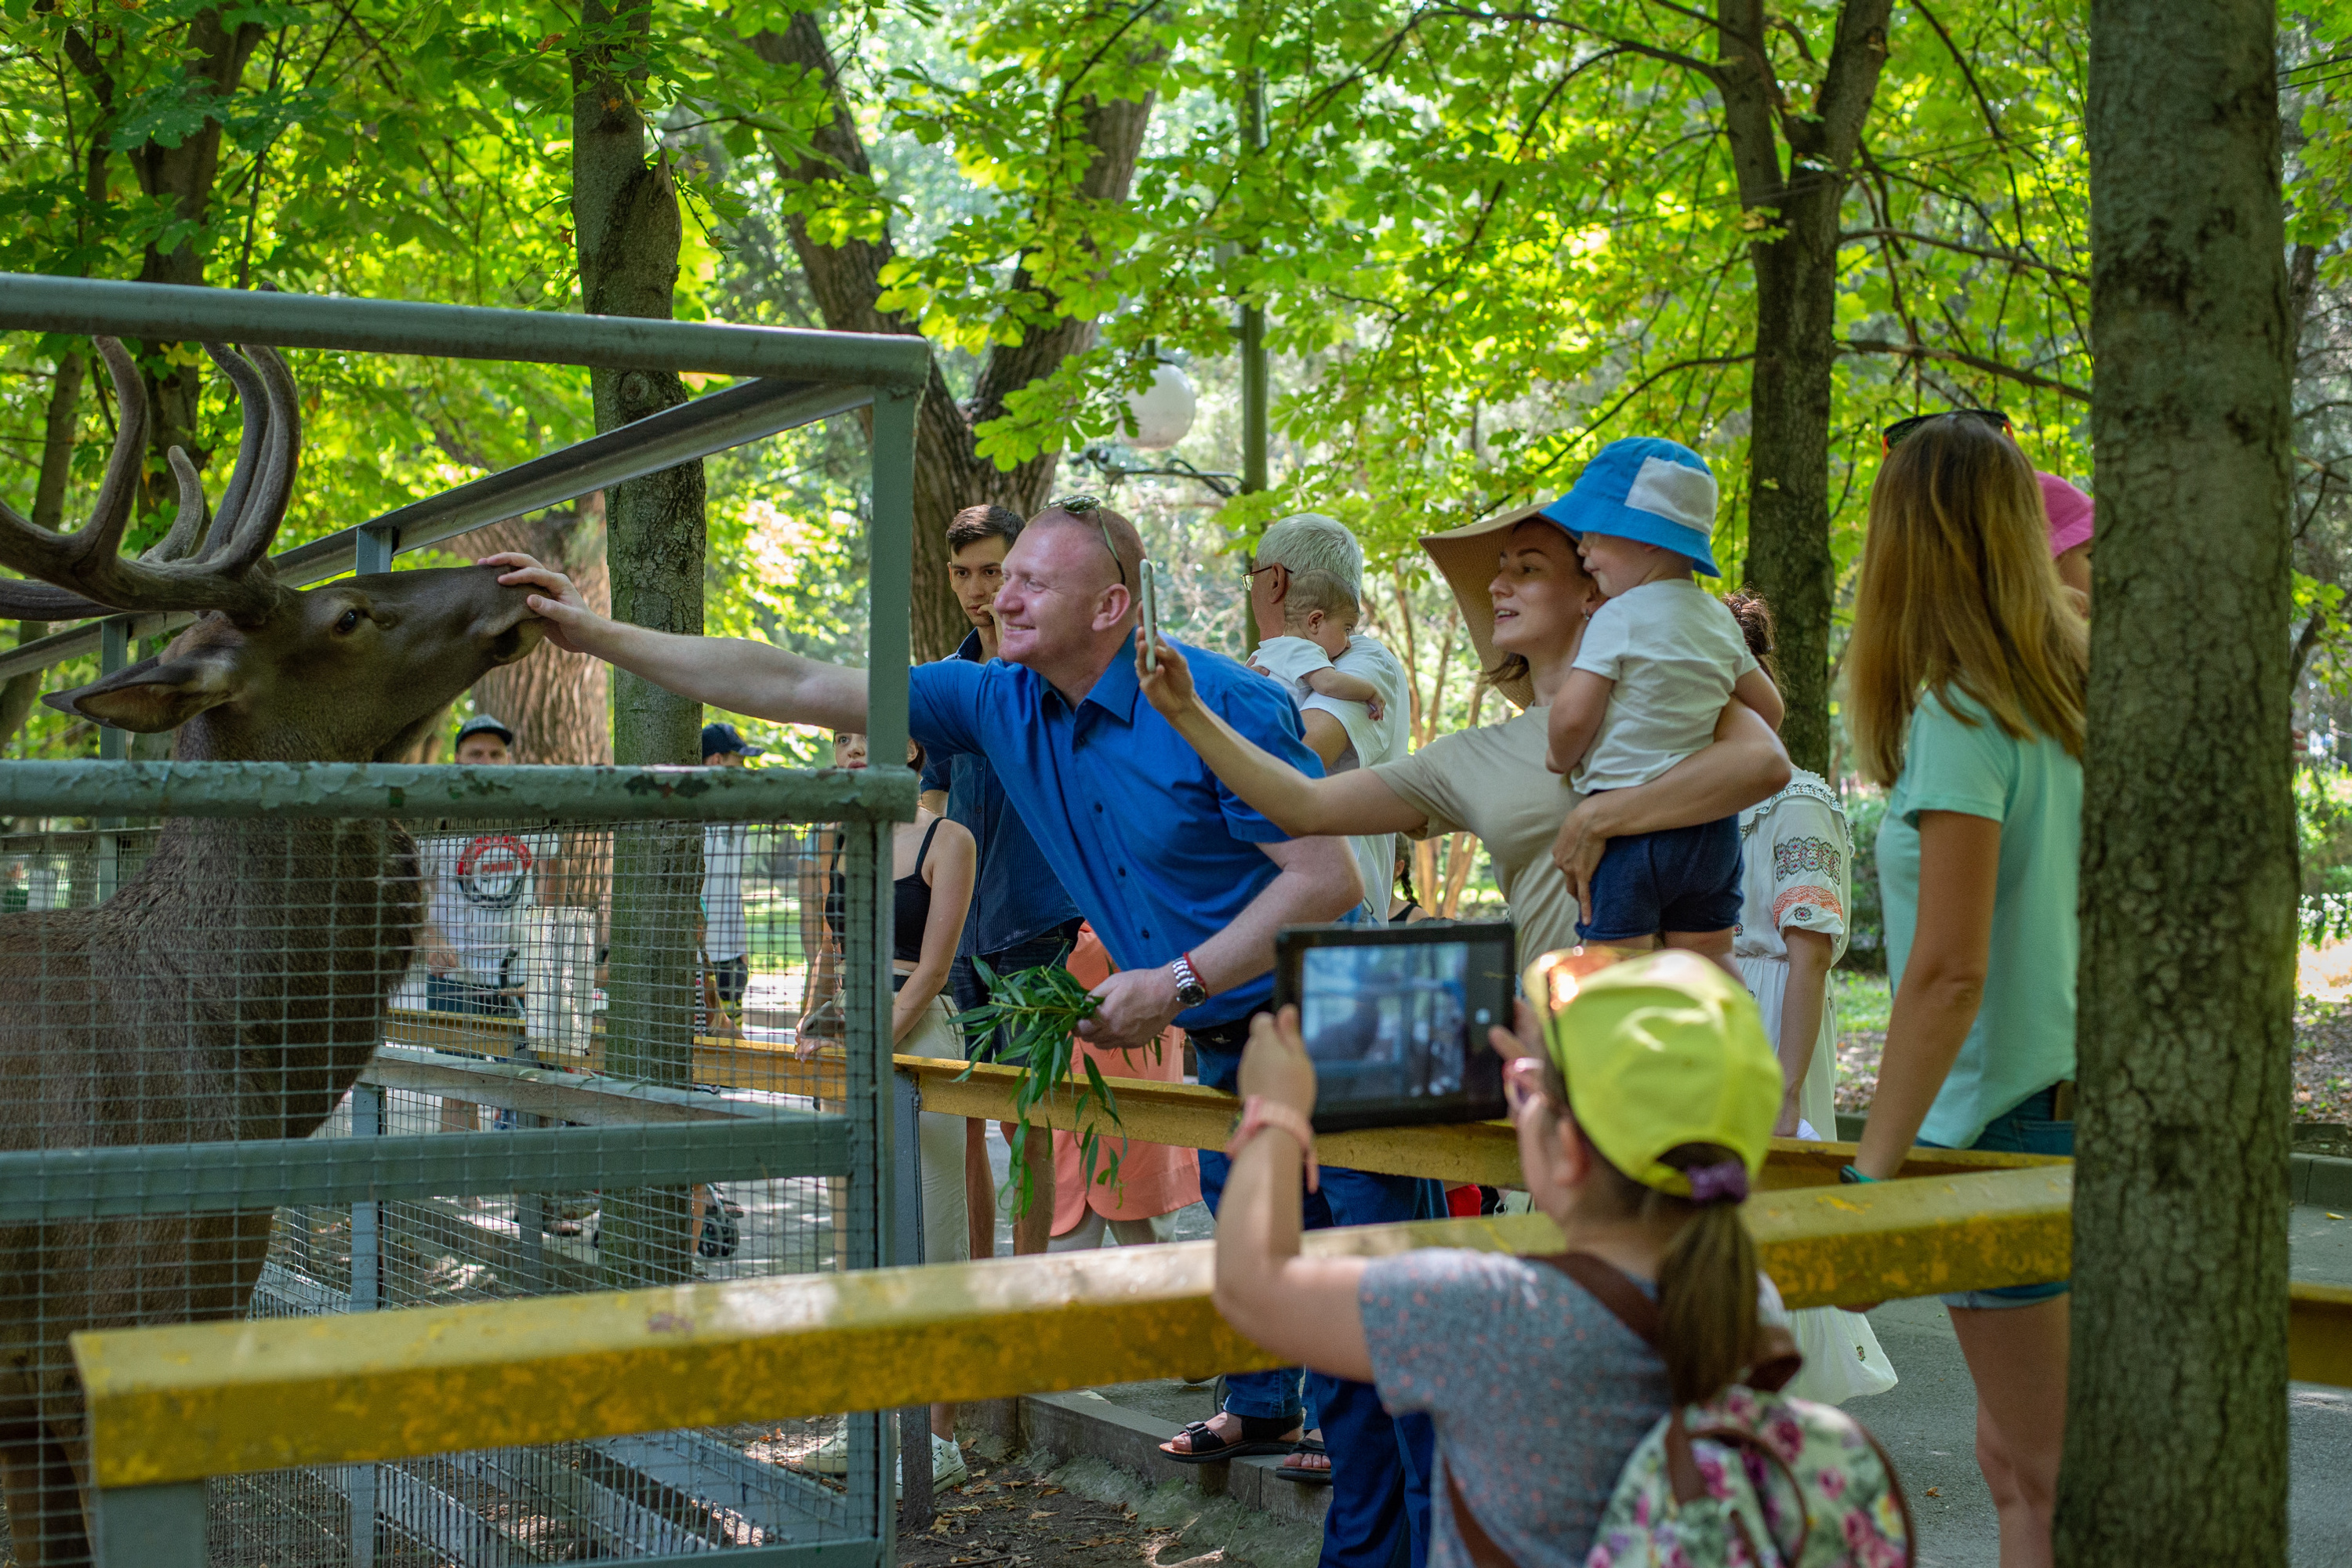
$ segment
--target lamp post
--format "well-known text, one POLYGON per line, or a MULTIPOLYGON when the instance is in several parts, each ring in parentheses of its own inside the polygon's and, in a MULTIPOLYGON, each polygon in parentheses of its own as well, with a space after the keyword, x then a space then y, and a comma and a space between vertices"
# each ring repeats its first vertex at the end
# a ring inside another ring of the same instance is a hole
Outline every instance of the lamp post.
MULTIPOLYGON (((1241 396, 1243 425, 1243 494, 1265 491, 1268 481, 1268 417, 1269 368, 1265 344, 1264 309, 1244 298, 1239 311, 1238 333, 1241 363, 1241 396)), ((1264 149, 1266 143, 1263 71, 1252 67, 1244 76, 1240 117, 1244 155, 1250 156, 1264 149)), ((1245 613, 1244 630, 1245 651, 1254 653, 1260 641, 1254 616, 1245 613)), ((1245 595, 1250 582, 1245 574, 1244 584, 1245 595)))

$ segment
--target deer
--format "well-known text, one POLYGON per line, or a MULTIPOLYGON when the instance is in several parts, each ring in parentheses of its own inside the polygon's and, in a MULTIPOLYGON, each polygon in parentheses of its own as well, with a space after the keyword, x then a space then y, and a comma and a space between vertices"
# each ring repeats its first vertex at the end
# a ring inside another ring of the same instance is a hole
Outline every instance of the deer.
MULTIPOLYGON (((377 1049, 390 994, 409 965, 425 901, 414 840, 391 819, 166 818, 151 858, 112 897, 92 908, 0 915, 0 1150, 305 1138, 330 1117, 377 1049)), ((121 612, 198 612, 198 618, 157 655, 44 701, 97 724, 141 733, 176 731, 174 759, 361 762, 399 755, 478 677, 529 655, 545 626, 489 567, 368 574, 299 591, 275 581, 267 557, 292 496, 300 454, 299 401, 289 369, 270 349, 204 345, 236 390, 244 421, 235 466, 214 510, 184 451, 169 451, 180 507, 164 539, 135 558, 121 549, 138 489, 150 416, 137 370, 120 342, 94 339, 113 383, 118 428, 89 519, 72 531, 51 531, 0 503, 0 563, 28 580, 0 580, 0 615, 57 621, 121 612)), ((88 1563, 91 1556, 83 1399, 67 1347, 73 1331, 243 1317, 265 1262, 270 1210, 0 1225, 0 1488, 21 1568, 88 1563)))

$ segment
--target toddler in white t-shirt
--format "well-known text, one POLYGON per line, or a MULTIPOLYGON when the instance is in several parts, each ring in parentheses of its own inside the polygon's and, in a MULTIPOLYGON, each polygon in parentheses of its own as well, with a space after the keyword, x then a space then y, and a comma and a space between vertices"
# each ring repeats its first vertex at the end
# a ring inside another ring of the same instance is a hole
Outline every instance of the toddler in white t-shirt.
POLYGON ((1251 668, 1286 685, 1295 704, 1303 705, 1311 694, 1365 705, 1375 721, 1383 718, 1384 707, 1379 689, 1363 678, 1337 669, 1332 661, 1346 652, 1360 611, 1354 596, 1336 574, 1320 569, 1293 572, 1283 605, 1285 635, 1263 642, 1248 659, 1251 668))
MULTIPOLYGON (((1547 763, 1581 795, 1649 783, 1710 742, 1724 706, 1736 695, 1777 726, 1782 705, 1725 604, 1693 580, 1694 571, 1720 575, 1710 549, 1717 487, 1702 458, 1680 444, 1652 437, 1612 442, 1587 467, 1569 494, 1542 513, 1575 537, 1580 555, 1606 599, 1587 626, 1569 679, 1550 706, 1547 763)), ((1741 905, 1740 849, 1736 815, 1712 823, 1613 838, 1591 879, 1592 916, 1577 929, 1588 942, 1649 946, 1653 939, 1701 952, 1731 969, 1731 942, 1741 905)))

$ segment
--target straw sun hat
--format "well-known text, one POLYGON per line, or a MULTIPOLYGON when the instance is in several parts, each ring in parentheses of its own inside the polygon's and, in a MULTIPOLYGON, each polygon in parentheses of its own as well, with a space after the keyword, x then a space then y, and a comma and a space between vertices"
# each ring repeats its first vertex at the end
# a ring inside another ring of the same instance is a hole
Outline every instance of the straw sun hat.
MULTIPOLYGON (((1508 533, 1521 522, 1539 519, 1548 502, 1538 502, 1486 521, 1422 537, 1419 541, 1450 585, 1471 637, 1482 669, 1493 669, 1500 657, 1493 646, 1494 612, 1488 586, 1496 574, 1499 552, 1508 533)), ((1517 707, 1527 709, 1533 701, 1532 683, 1525 674, 1496 683, 1496 689, 1517 707)))

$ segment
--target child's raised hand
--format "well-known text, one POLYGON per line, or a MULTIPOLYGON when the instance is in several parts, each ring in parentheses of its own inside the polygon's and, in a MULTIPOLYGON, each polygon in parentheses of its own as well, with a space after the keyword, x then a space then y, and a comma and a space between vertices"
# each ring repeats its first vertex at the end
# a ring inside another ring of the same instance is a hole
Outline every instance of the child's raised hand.
POLYGON ((1147 668, 1142 636, 1137 636, 1136 669, 1140 689, 1157 711, 1171 720, 1195 704, 1196 697, 1186 659, 1163 639, 1154 641, 1157 668, 1147 668))

